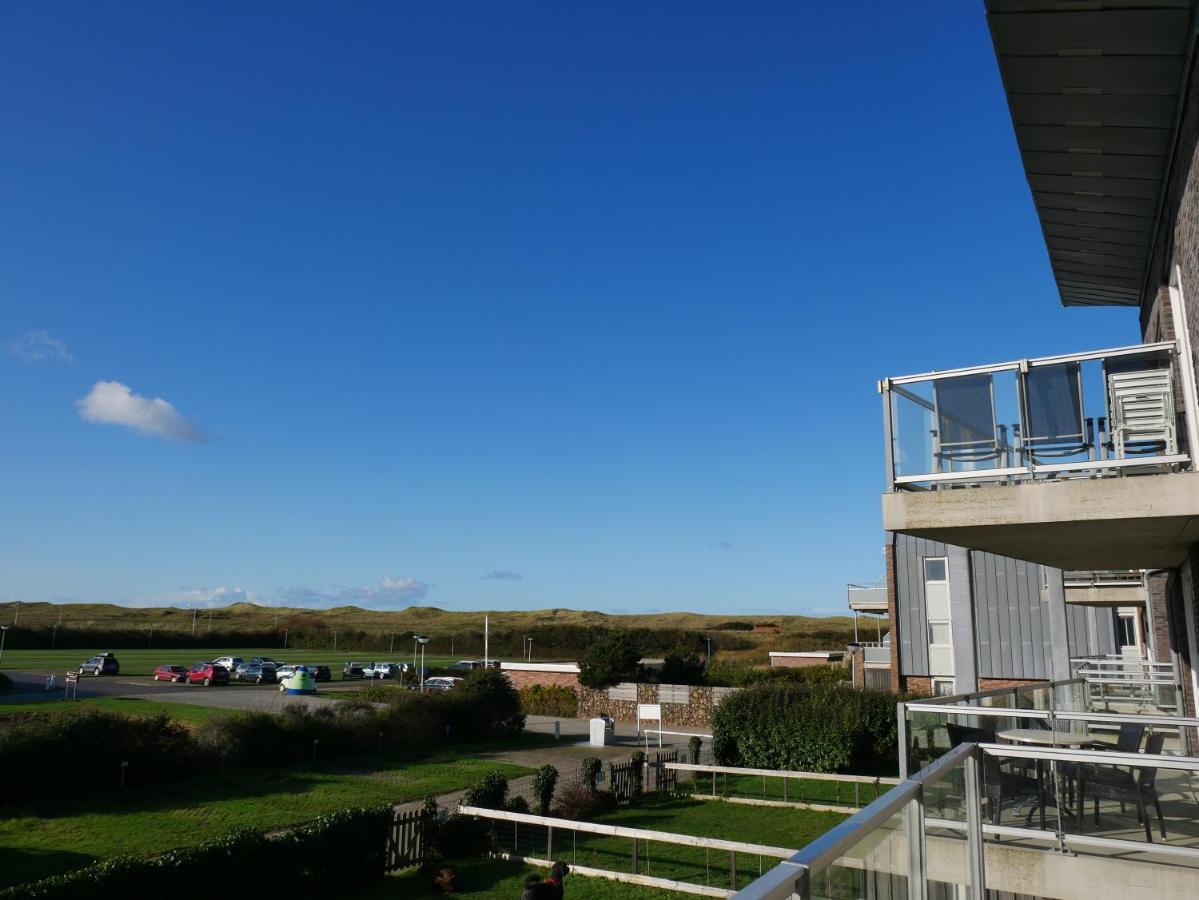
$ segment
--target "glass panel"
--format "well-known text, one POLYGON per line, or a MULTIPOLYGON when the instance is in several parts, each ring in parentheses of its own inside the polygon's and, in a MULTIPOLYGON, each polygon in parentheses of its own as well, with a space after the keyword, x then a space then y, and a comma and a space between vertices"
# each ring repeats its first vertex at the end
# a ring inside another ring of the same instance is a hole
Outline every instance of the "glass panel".
POLYGON ((893 900, 907 897, 907 883, 909 867, 908 814, 906 807, 874 828, 864 833, 859 841, 847 850, 833 863, 822 869, 813 869, 809 875, 809 889, 812 900, 893 900))
POLYGON ((925 595, 926 613, 926 618, 930 620, 948 620, 950 616, 949 591, 948 585, 944 583, 928 583, 926 587, 925 595))
POLYGON ((943 558, 926 558, 924 561, 925 573, 925 581, 943 582, 947 580, 947 571, 946 560, 943 558))
POLYGON ((1025 441, 1035 462, 1050 463, 1089 450, 1082 406, 1081 371, 1079 362, 1031 368, 1026 377, 1026 393, 1028 405, 1028 426, 1025 441))
POLYGON ((935 645, 949 645, 951 642, 950 627, 947 623, 929 623, 928 629, 929 635, 929 643, 935 645))

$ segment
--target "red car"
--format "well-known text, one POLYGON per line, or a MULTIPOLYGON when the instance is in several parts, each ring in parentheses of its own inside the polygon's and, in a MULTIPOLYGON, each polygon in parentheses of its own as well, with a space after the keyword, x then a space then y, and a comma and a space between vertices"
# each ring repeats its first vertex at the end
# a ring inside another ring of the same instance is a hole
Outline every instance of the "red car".
POLYGON ((160 665, 155 669, 153 677, 155 681, 169 681, 175 683, 184 681, 189 671, 185 667, 178 665, 160 665))
POLYGON ((223 667, 210 662, 198 662, 187 672, 186 679, 188 684, 201 683, 207 686, 214 684, 227 685, 229 680, 229 671, 223 667))

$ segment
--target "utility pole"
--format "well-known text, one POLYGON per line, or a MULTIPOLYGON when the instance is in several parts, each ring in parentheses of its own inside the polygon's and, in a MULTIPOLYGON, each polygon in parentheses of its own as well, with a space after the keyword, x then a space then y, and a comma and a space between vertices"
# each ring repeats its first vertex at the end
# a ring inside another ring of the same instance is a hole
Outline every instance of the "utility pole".
POLYGON ((208 618, 208 627, 207 629, 210 634, 212 628, 212 624, 213 610, 210 608, 208 618))
POLYGON ((285 628, 284 631, 283 649, 287 649, 288 633, 288 629, 285 628))
POLYGON ((198 612, 198 609, 194 608, 193 611, 193 619, 191 632, 194 639, 196 628, 196 620, 198 612))
POLYGON ((393 631, 390 635, 389 655, 394 655, 394 641, 395 635, 393 631))
POLYGON ((15 604, 13 624, 15 626, 17 623, 19 615, 20 601, 15 599, 15 604))
POLYGON ((151 624, 149 633, 148 646, 152 648, 152 641, 153 637, 154 625, 151 624))
POLYGON ((333 650, 335 654, 337 650, 337 632, 336 629, 333 633, 333 650))
POLYGON ((5 625, 0 627, 0 663, 2 663, 2 657, 6 635, 7 632, 11 626, 5 625))
POLYGON ((489 616, 485 616, 484 647, 484 664, 485 668, 489 668, 489 616))

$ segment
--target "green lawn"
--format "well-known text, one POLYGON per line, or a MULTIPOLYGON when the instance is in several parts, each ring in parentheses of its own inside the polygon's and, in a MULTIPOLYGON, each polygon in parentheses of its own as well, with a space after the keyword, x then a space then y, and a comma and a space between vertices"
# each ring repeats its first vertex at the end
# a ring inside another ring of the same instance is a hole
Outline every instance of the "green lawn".
MULTIPOLYGON (((5 669, 46 670, 60 672, 75 670, 90 657, 111 649, 121 664, 121 675, 132 676, 152 675, 157 665, 170 664, 190 666, 197 661, 210 660, 226 655, 243 657, 268 656, 288 663, 321 664, 334 667, 334 678, 339 678, 342 667, 349 661, 369 662, 377 661, 412 662, 411 647, 405 652, 399 648, 393 653, 339 649, 336 653, 328 650, 248 649, 213 648, 209 649, 125 649, 100 647, 90 650, 4 650, 3 660, 5 669)), ((424 665, 429 668, 445 666, 465 657, 433 656, 428 654, 424 665)))
POLYGON ((0 697, 0 721, 9 715, 18 717, 50 715, 83 709, 99 709, 131 715, 150 716, 164 713, 173 719, 185 723, 199 723, 220 715, 237 715, 239 710, 194 705, 186 703, 173 703, 135 698, 111 697, 96 697, 72 701, 50 701, 34 703, 7 702, 0 697))
MULTIPOLYGON (((526 874, 533 873, 545 876, 546 870, 500 860, 472 860, 449 863, 457 878, 454 896, 484 900, 515 900, 521 896, 526 874)), ((611 880, 571 875, 567 877, 565 894, 572 900, 678 900, 685 894, 625 884, 611 880)), ((431 886, 433 874, 412 869, 385 878, 375 888, 355 891, 355 900, 422 900, 442 896, 434 893, 431 886)))
MULTIPOLYGON (((893 785, 886 783, 860 783, 855 791, 854 783, 809 779, 783 779, 779 777, 733 776, 718 774, 715 783, 716 796, 794 802, 807 802, 854 807, 864 806, 891 789, 893 785)), ((711 796, 713 782, 710 774, 696 773, 691 789, 693 793, 711 796)))
POLYGON ((396 753, 337 760, 318 766, 298 764, 266 769, 237 770, 149 788, 95 792, 83 797, 0 810, 0 887, 51 875, 119 854, 145 855, 206 840, 238 828, 276 829, 302 823, 318 815, 356 805, 405 802, 466 787, 488 772, 499 769, 511 778, 531 773, 532 769, 468 757, 483 748, 475 746, 442 751, 396 753))
MULTIPOLYGON (((597 822, 634 828, 707 837, 798 850, 845 819, 844 814, 735 804, 717 800, 692 800, 663 794, 648 795, 641 801, 598 817, 597 822)), ((729 852, 656 842, 639 842, 636 867, 633 863, 631 839, 579 833, 573 837, 566 831, 554 830, 553 857, 599 869, 646 875, 724 888, 733 887, 729 852)), ((546 828, 520 825, 515 831, 505 823, 494 831, 500 849, 528 857, 546 857, 546 828)), ((777 862, 777 858, 750 852, 737 852, 735 887, 740 890, 777 862)))

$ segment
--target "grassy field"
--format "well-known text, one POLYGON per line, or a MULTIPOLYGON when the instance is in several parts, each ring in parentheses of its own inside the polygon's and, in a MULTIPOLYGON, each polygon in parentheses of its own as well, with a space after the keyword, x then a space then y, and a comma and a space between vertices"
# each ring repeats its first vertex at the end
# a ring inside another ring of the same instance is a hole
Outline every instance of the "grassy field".
MULTIPOLYGON (((514 900, 521 895, 526 875, 533 872, 544 877, 546 870, 501 860, 469 860, 449 864, 457 877, 457 888, 453 896, 482 900, 514 900)), ((565 894, 572 900, 676 900, 687 895, 662 890, 625 884, 605 879, 568 876, 565 894)), ((383 879, 375 888, 354 892, 356 900, 423 900, 442 896, 433 892, 431 874, 412 868, 383 879)))
POLYGON ((82 709, 98 709, 130 715, 148 716, 164 714, 179 722, 196 724, 204 722, 215 716, 238 714, 238 710, 194 705, 189 703, 171 703, 124 697, 97 697, 82 699, 76 702, 59 702, 29 703, 7 702, 0 697, 0 720, 15 715, 20 717, 50 715, 82 709))
MULTIPOLYGON (((121 676, 150 676, 158 665, 169 664, 190 666, 197 661, 214 659, 220 656, 239 656, 247 659, 254 656, 267 656, 286 662, 332 666, 334 679, 339 679, 342 668, 347 661, 367 662, 380 661, 411 662, 412 657, 401 652, 381 656, 378 651, 341 650, 337 651, 265 649, 257 648, 213 648, 209 649, 137 649, 113 650, 121 664, 121 676)), ((59 672, 74 670, 90 657, 111 648, 95 648, 91 650, 5 650, 3 660, 6 669, 40 670, 59 672)), ((425 655, 425 666, 431 668, 449 665, 462 657, 425 655)))
MULTIPOLYGON (((784 790, 784 778, 774 777, 716 775, 716 796, 793 802, 810 802, 835 805, 854 806, 864 806, 891 789, 893 785, 885 783, 860 783, 855 796, 854 784, 830 781, 787 779, 784 790)), ((699 774, 694 783, 694 793, 709 796, 712 792, 712 781, 710 775, 699 774)))
POLYGON ((500 770, 511 778, 531 773, 531 769, 470 756, 484 747, 461 747, 451 751, 392 753, 354 759, 344 758, 317 766, 299 764, 263 769, 237 770, 139 790, 104 791, 73 799, 43 803, 23 808, 4 808, 0 814, 0 887, 73 869, 97 860, 121 854, 145 855, 206 840, 240 828, 278 829, 306 822, 316 816, 351 806, 405 802, 466 787, 489 771, 500 770))

